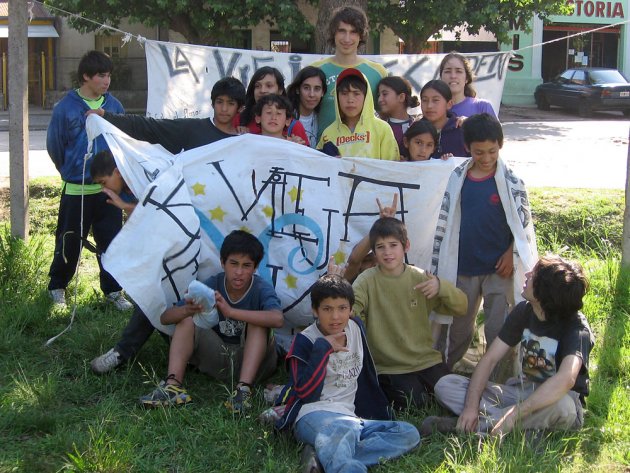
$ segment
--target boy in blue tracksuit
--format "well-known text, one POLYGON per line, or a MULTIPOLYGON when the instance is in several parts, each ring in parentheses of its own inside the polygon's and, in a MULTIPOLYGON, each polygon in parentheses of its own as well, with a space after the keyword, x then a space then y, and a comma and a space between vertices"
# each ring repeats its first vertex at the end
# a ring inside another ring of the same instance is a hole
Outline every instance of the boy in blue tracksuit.
POLYGON ((340 471, 367 471, 367 466, 402 455, 417 446, 420 440, 417 428, 405 422, 393 421, 387 399, 379 386, 375 366, 368 348, 363 326, 359 319, 350 318, 354 301, 352 285, 339 276, 329 274, 319 279, 311 289, 312 308, 316 321, 296 336, 287 356, 291 387, 283 416, 276 425, 280 430, 293 425, 296 438, 306 445, 302 458, 304 466, 312 464, 310 471, 324 471, 328 473, 340 471))
MULTIPOLYGON (((48 287, 53 303, 65 308, 65 290, 75 272, 80 254, 80 237, 86 237, 91 229, 99 250, 104 252, 122 226, 121 210, 106 203, 107 195, 101 192, 101 185, 93 183, 90 174, 90 163, 83 163, 89 145, 85 127, 85 115, 88 110, 101 108, 116 113, 125 113, 121 103, 107 92, 111 79, 113 64, 108 55, 98 51, 90 51, 82 57, 78 67, 79 88, 71 91, 54 107, 47 134, 47 150, 61 176, 63 183, 56 233, 54 257, 49 271, 50 281, 48 287), (81 206, 83 206, 83 236, 81 232, 81 206)), ((103 269, 100 260, 97 256, 100 270, 100 286, 106 297, 118 310, 125 310, 132 307, 122 294, 121 288, 114 278, 103 269)))

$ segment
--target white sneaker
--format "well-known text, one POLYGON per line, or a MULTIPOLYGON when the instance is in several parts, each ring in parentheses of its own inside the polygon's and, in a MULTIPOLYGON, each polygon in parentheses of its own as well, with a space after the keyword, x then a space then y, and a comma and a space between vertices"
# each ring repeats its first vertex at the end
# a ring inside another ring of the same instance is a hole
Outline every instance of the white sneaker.
POLYGON ((91 368, 94 373, 99 374, 104 374, 114 369, 123 364, 124 360, 116 350, 113 348, 104 354, 96 358, 91 361, 91 368))
POLYGON ((54 290, 49 290, 49 294, 52 300, 54 306, 56 306, 59 308, 66 308, 67 306, 65 298, 65 289, 52 289, 54 290))
POLYGON ((122 291, 118 291, 107 294, 106 297, 107 302, 111 303, 116 309, 120 311, 124 311, 129 310, 133 308, 133 304, 126 299, 122 291))

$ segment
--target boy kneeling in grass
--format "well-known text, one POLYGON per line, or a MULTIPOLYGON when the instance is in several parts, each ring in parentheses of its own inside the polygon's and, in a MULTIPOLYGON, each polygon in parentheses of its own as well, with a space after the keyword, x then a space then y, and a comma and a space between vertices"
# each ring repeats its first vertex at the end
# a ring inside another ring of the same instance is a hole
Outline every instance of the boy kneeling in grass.
POLYGON ((352 286, 340 276, 329 274, 319 279, 311 288, 311 305, 316 321, 296 336, 287 356, 292 392, 282 418, 277 425, 280 429, 293 425, 296 438, 307 445, 301 457, 306 472, 323 471, 330 473, 341 471, 367 471, 367 466, 377 464, 382 460, 401 456, 416 447, 420 440, 417 429, 409 423, 393 421, 386 397, 379 386, 375 366, 370 353, 362 322, 351 316, 354 297, 352 286))
POLYGON ((235 230, 226 237, 221 247, 220 256, 223 271, 203 283, 215 291, 216 306, 219 314, 219 323, 213 327, 202 318, 192 318, 196 314, 202 312, 203 307, 188 298, 161 314, 161 322, 166 325, 176 324, 169 351, 168 375, 152 393, 140 399, 141 404, 148 407, 185 405, 193 400, 182 385, 187 364, 192 363, 202 372, 224 382, 230 382, 232 372, 239 374, 239 380, 235 391, 227 405, 233 412, 241 412, 249 408, 252 386, 255 381, 261 381, 272 375, 276 368, 277 358, 274 339, 269 329, 282 326, 283 320, 280 301, 271 284, 254 274, 264 254, 263 246, 255 236, 240 230, 235 230))
POLYGON ((577 430, 583 426, 583 407, 589 391, 589 355, 595 341, 587 320, 580 311, 588 284, 582 269, 578 264, 566 261, 557 256, 547 256, 540 259, 531 272, 527 272, 522 294, 525 300, 517 305, 511 312, 498 335, 478 364, 470 380, 454 374, 443 377, 435 386, 436 399, 459 417, 429 417, 423 422, 421 430, 427 436, 435 430, 443 433, 456 432, 480 432, 495 435, 506 434, 515 429, 577 430), (511 348, 520 344, 522 371, 519 377, 509 380, 503 385, 488 382, 491 372, 511 348))

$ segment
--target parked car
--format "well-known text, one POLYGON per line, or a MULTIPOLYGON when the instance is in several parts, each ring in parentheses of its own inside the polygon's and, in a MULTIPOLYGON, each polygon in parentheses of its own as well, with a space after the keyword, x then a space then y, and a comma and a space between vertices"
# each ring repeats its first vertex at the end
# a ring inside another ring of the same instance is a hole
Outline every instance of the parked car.
POLYGON ((551 82, 544 83, 536 87, 534 95, 538 110, 549 110, 551 105, 577 110, 580 116, 587 117, 595 110, 621 110, 625 116, 630 116, 630 83, 617 69, 597 68, 577 68, 569 69, 558 76, 551 82))

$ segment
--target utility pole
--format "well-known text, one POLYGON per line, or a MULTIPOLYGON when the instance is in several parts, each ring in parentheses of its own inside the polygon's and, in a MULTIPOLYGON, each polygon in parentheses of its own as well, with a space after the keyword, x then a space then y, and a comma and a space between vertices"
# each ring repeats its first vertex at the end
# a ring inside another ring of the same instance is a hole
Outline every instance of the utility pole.
POLYGON ((28 128, 28 24, 27 11, 28 5, 26 0, 9 0, 8 4, 9 22, 8 48, 9 94, 9 144, 10 166, 10 218, 12 235, 26 240, 28 236, 28 205, 29 193, 28 160, 29 141, 28 128))

